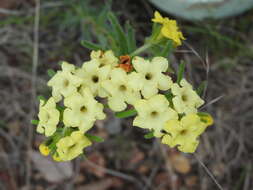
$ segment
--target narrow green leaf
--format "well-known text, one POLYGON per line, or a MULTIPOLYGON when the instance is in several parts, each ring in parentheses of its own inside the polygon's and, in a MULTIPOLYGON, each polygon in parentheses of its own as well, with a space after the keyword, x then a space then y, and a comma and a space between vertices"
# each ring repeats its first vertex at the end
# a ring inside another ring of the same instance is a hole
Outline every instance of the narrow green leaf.
POLYGON ((164 94, 167 99, 167 100, 172 101, 173 96, 174 97, 172 93, 170 92, 172 91, 168 91, 164 94))
POLYGON ((146 139, 150 139, 154 137, 154 133, 152 132, 150 132, 144 135, 145 140, 146 139))
POLYGON ((98 136, 93 135, 89 134, 86 134, 84 135, 92 141, 97 142, 103 142, 104 140, 104 139, 98 136))
POLYGON ((66 108, 58 105, 56 105, 56 107, 59 111, 63 112, 65 109, 66 108))
POLYGON ((138 113, 137 112, 135 109, 133 109, 129 110, 120 112, 116 112, 115 115, 116 117, 121 118, 125 118, 129 117, 134 116, 138 113))
POLYGON ((183 61, 182 61, 179 66, 179 68, 177 74, 177 81, 176 81, 179 85, 181 80, 182 80, 184 74, 185 68, 185 64, 187 64, 183 61))
POLYGON ((136 41, 134 28, 131 26, 129 22, 126 23, 127 37, 128 51, 131 52, 135 51, 137 47, 136 46, 136 41))
POLYGON ((197 89, 196 91, 199 96, 201 96, 206 88, 207 86, 207 81, 205 81, 201 82, 201 83, 197 89))
POLYGON ((197 115, 201 116, 199 117, 204 116, 210 116, 210 114, 206 112, 198 112, 197 115))
POLYGON ((37 120, 31 120, 31 124, 36 125, 40 124, 39 123, 39 121, 37 120))
POLYGON ((118 41, 118 44, 121 50, 121 54, 123 55, 124 54, 128 54, 129 52, 127 45, 127 38, 124 31, 119 22, 116 16, 111 12, 109 12, 108 15, 108 19, 110 22, 112 26, 112 27, 115 31, 116 36, 118 41))
POLYGON ((48 76, 52 77, 57 73, 52 69, 48 69, 47 72, 48 76))
POLYGON ((172 50, 173 48, 173 44, 171 40, 168 40, 166 43, 164 48, 160 54, 160 56, 167 57, 172 50))
POLYGON ((81 45, 88 49, 93 50, 99 50, 103 49, 100 45, 84 40, 82 40, 81 43, 81 45))
POLYGON ((36 97, 38 98, 36 99, 40 100, 47 101, 47 100, 44 96, 40 95, 36 97))

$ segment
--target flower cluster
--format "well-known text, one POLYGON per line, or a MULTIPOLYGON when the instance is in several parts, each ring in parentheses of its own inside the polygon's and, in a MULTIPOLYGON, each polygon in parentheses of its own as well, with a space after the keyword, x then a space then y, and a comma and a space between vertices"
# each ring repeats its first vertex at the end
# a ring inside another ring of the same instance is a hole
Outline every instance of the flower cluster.
MULTIPOLYGON (((40 100, 40 108, 38 116, 39 119, 37 128, 37 132, 45 135, 48 139, 41 144, 39 148, 42 154, 46 156, 50 154, 57 161, 68 161, 73 159, 82 154, 84 149, 92 144, 92 135, 88 134, 89 130, 93 127, 96 121, 105 119, 104 106, 108 107, 113 111, 119 113, 124 113, 131 109, 137 114, 133 121, 133 126, 143 128, 150 131, 154 137, 160 138, 162 143, 172 147, 177 147, 179 151, 191 153, 195 151, 199 143, 198 137, 205 131, 206 127, 213 124, 212 117, 208 114, 198 112, 198 108, 205 103, 199 96, 188 81, 183 78, 175 82, 168 74, 169 63, 167 59, 161 56, 156 56, 151 59, 146 59, 139 56, 132 56, 126 55, 117 57, 112 50, 106 51, 99 50, 91 52, 90 60, 83 63, 82 67, 77 67, 72 64, 63 61, 61 65, 61 70, 57 71, 48 82, 48 86, 52 89, 52 96, 47 100, 40 100), (108 100, 105 105, 98 101, 102 99, 108 100)), ((184 39, 174 22, 166 18, 162 18, 160 14, 156 13, 153 21, 162 24, 161 33, 172 41, 177 45, 181 44, 181 39, 184 39)))

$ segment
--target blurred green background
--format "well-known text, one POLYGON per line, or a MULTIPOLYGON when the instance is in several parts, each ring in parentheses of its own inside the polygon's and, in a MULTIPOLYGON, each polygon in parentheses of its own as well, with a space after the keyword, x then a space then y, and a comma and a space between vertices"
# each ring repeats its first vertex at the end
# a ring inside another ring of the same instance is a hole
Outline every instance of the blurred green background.
POLYGON ((138 128, 131 127, 132 119, 119 120, 110 115, 105 121, 97 122, 93 133, 106 139, 104 143, 96 144, 88 149, 86 155, 89 161, 80 159, 67 163, 54 163, 50 158, 42 157, 38 152, 38 146, 43 137, 34 133, 34 126, 30 125, 30 120, 35 117, 38 109, 38 102, 34 95, 38 94, 49 95, 46 83, 49 78, 47 74, 48 69, 59 69, 58 61, 65 60, 79 66, 88 59, 90 51, 81 46, 81 40, 87 40, 107 46, 105 35, 108 24, 106 20, 106 14, 110 9, 115 13, 123 24, 129 21, 135 28, 138 45, 142 44, 151 31, 151 19, 156 8, 144 0, 135 1, 131 0, 57 0, 53 1, 47 0, 40 1, 40 13, 38 37, 38 66, 33 64, 36 59, 34 55, 34 20, 36 0, 1 0, 0 5, 0 190, 31 189, 41 190, 48 189, 107 190, 115 189, 130 190, 134 189, 169 190, 213 190, 218 188, 208 174, 202 164, 206 166, 224 189, 233 190, 249 190, 253 188, 253 172, 252 168, 253 150, 252 140, 253 130, 253 29, 252 25, 253 17, 253 9, 238 16, 218 20, 186 21, 161 12, 164 15, 177 20, 186 39, 184 45, 178 48, 175 53, 169 57, 172 68, 177 68, 181 60, 186 60, 186 78, 196 86, 203 80, 208 80, 208 87, 204 96, 207 103, 202 109, 212 114, 216 122, 201 138, 201 142, 196 154, 183 154, 163 146, 155 139, 148 140, 143 138, 144 132, 138 128))

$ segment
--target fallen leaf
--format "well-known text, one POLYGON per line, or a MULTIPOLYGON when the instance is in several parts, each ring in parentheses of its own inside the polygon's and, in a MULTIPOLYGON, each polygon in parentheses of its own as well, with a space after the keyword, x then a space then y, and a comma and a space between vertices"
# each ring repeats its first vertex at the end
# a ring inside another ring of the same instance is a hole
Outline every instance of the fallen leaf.
POLYGON ((155 180, 155 184, 159 185, 163 184, 163 186, 166 186, 170 184, 170 179, 168 173, 169 172, 160 172, 162 173, 158 173, 156 176, 154 182, 155 180))
POLYGON ((136 164, 144 159, 145 155, 145 154, 138 149, 137 148, 133 151, 132 156, 132 157, 129 161, 130 164, 132 165, 136 164))
POLYGON ((72 176, 73 174, 73 168, 71 162, 55 162, 49 157, 42 156, 39 152, 35 151, 31 151, 29 154, 31 158, 32 161, 37 169, 44 177, 47 181, 57 183, 55 182, 59 182, 72 176))
POLYGON ((147 173, 149 173, 147 172, 151 169, 149 167, 145 165, 141 165, 138 169, 138 173, 143 174, 143 175, 147 173))
POLYGON ((196 185, 198 180, 197 176, 188 176, 185 181, 185 182, 188 187, 192 187, 196 185))
MULTIPOLYGON (((97 168, 84 161, 84 162, 81 163, 80 167, 86 171, 87 171, 91 173, 96 176, 101 178, 105 176, 105 170, 101 168, 97 168)), ((98 152, 94 152, 88 156, 87 159, 91 162, 101 167, 105 167, 105 164, 106 162, 103 156, 103 155, 98 152)))
POLYGON ((189 172, 191 169, 191 167, 189 159, 184 156, 183 154, 178 153, 174 153, 169 155, 169 161, 170 161, 172 166, 178 173, 185 174, 189 173, 189 172))

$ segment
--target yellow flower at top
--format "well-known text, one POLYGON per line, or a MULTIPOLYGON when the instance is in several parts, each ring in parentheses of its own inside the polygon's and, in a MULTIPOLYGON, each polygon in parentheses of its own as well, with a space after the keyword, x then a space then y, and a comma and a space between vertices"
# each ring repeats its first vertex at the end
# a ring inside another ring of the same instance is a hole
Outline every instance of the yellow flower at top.
POLYGON ((53 158, 56 159, 58 161, 68 161, 73 159, 83 153, 83 149, 86 147, 91 145, 92 144, 90 140, 80 131, 74 131, 76 132, 72 132, 70 136, 67 136, 60 139, 56 144, 57 150, 57 154, 58 152, 59 156, 53 158))
POLYGON ((82 81, 82 79, 78 77, 74 74, 75 72, 75 66, 66 62, 63 62, 61 68, 62 66, 62 71, 57 71, 57 72, 48 82, 48 86, 52 87, 52 95, 56 102, 60 101, 62 98, 62 96, 66 97, 77 91, 77 87, 78 87, 81 85, 82 81))
POLYGON ((137 72, 131 72, 129 75, 129 85, 135 90, 140 90, 144 98, 149 98, 158 93, 158 90, 168 90, 171 86, 173 82, 172 81, 170 77, 162 73, 167 71, 168 67, 168 60, 162 57, 154 57, 151 61, 143 59, 143 58, 137 56, 135 57, 134 57, 132 62, 133 66, 136 71, 137 72))
POLYGON ((197 113, 197 108, 204 104, 204 102, 193 89, 191 85, 184 79, 183 78, 180 82, 181 88, 178 84, 174 83, 171 88, 172 94, 174 95, 173 99, 172 99, 175 110, 179 113, 187 113, 185 114, 193 113, 197 113))
POLYGON ((133 122, 133 126, 137 126, 143 128, 149 129, 153 129, 154 131, 154 136, 159 137, 161 137, 162 133, 161 131, 164 127, 165 123, 169 120, 173 119, 177 120, 178 118, 178 114, 174 110, 169 107, 169 103, 167 99, 166 99, 164 95, 159 94, 154 96, 153 96, 149 99, 148 100, 142 99, 138 101, 134 104, 135 109, 136 109, 138 114, 135 118, 133 122))
POLYGON ((41 100, 40 101, 40 107, 38 115, 39 121, 37 128, 37 132, 40 133, 45 133, 45 136, 49 136, 53 135, 56 130, 58 122, 59 122, 60 112, 56 109, 56 105, 55 100, 51 97, 47 102, 45 105, 45 101, 41 100))
POLYGON ((40 143, 39 149, 40 153, 44 156, 48 156, 50 151, 51 150, 47 147, 49 146, 46 146, 43 142, 41 145, 40 143))
POLYGON ((120 68, 115 68, 111 71, 110 80, 107 80, 102 83, 102 87, 107 91, 109 95, 108 98, 108 104, 110 108, 114 111, 122 111, 127 107, 126 103, 133 104, 138 100, 141 98, 139 91, 135 91, 128 85, 129 79, 129 75, 127 75, 126 71, 120 68))
POLYGON ((118 61, 119 61, 117 57, 116 58, 112 50, 105 51, 105 52, 101 50, 97 50, 99 51, 92 51, 90 57, 92 58, 90 59, 95 59, 99 61, 99 66, 101 67, 106 65, 110 65, 112 67, 116 67, 118 65, 118 61))
POLYGON ((154 18, 152 20, 153 22, 162 24, 161 33, 165 38, 171 39, 174 43, 175 46, 179 46, 183 43, 180 41, 185 40, 185 39, 182 33, 183 32, 180 32, 176 21, 168 18, 166 17, 162 17, 160 13, 157 11, 155 11, 154 18))
POLYGON ((105 118, 105 114, 103 112, 103 105, 95 100, 94 97, 90 91, 89 88, 84 88, 86 89, 83 89, 81 95, 80 93, 76 93, 71 96, 67 97, 64 101, 64 105, 67 107, 64 111, 63 116, 63 120, 64 124, 68 127, 77 127, 83 132, 84 132, 90 129, 93 125, 96 120, 101 120, 105 118))
POLYGON ((207 126, 208 125, 201 121, 200 117, 196 114, 189 114, 185 116, 179 121, 177 120, 168 120, 168 121, 165 126, 164 129, 168 134, 164 135, 162 139, 162 143, 165 144, 169 145, 170 147, 174 147, 178 145, 178 149, 183 152, 188 153, 194 153, 199 143, 198 139, 197 138, 203 133, 207 126))

